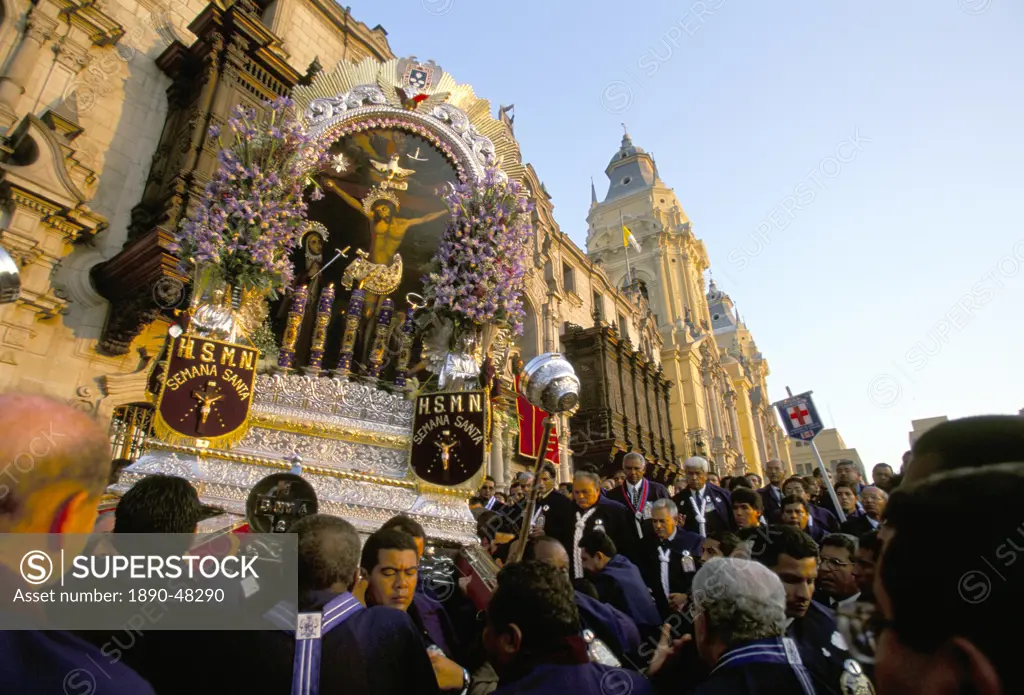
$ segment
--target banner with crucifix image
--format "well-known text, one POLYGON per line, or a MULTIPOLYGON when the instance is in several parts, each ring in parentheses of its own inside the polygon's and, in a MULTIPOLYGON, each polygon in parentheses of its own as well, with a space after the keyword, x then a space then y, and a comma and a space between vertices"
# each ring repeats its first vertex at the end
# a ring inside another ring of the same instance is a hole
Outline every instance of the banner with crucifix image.
POLYGON ((184 334, 170 340, 167 365, 156 407, 153 430, 157 437, 170 443, 225 448, 237 444, 248 430, 248 417, 252 400, 259 352, 257 348, 184 334))
POLYGON ((443 486, 459 485, 471 479, 483 467, 489 423, 489 403, 487 391, 473 391, 435 393, 418 396, 415 402, 411 456, 412 467, 418 477, 430 483, 443 486))

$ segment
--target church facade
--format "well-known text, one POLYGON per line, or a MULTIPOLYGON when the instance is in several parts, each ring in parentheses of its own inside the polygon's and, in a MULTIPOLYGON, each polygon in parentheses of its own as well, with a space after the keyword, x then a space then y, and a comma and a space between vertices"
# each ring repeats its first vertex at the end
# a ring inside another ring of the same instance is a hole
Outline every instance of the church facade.
POLYGON ((708 459, 720 474, 761 473, 765 461, 778 457, 788 464, 788 446, 767 396, 768 365, 733 308, 731 299, 704 279, 712 264, 703 241, 698 238, 674 191, 661 180, 654 157, 634 144, 627 132, 605 170, 609 185, 601 201, 593 184, 587 242, 588 254, 622 288, 636 287, 648 301, 661 337, 661 366, 671 386, 669 407, 674 447, 680 457, 699 455, 708 459), (640 249, 625 243, 624 226, 631 233, 640 249))
MULTIPOLYGON (((232 108, 295 93, 307 93, 307 102, 342 77, 358 85, 395 72, 398 62, 380 25, 371 28, 330 0, 213 0, 105 0, 81 6, 69 0, 3 0, 0 22, 0 192, 3 212, 0 242, 19 263, 22 288, 17 302, 0 307, 0 388, 38 391, 69 402, 124 430, 117 457, 134 459, 152 408, 151 374, 169 328, 187 304, 187 283, 168 248, 172 233, 215 170, 218 143, 207 135, 211 125, 223 127, 232 108)), ((561 337, 572 327, 588 327, 613 316, 618 331, 656 367, 665 353, 664 334, 651 320, 647 305, 619 287, 618 278, 573 244, 554 222, 552 203, 537 172, 522 160, 506 108, 493 117, 491 104, 434 65, 471 122, 460 133, 500 154, 503 170, 533 192, 536 203, 533 266, 527 277, 525 333, 516 344, 523 359, 562 348, 561 337)), ((507 445, 492 447, 491 473, 502 482, 512 471, 508 433, 495 432, 507 445)), ((563 475, 569 475, 571 435, 566 417, 561 429, 563 475)))

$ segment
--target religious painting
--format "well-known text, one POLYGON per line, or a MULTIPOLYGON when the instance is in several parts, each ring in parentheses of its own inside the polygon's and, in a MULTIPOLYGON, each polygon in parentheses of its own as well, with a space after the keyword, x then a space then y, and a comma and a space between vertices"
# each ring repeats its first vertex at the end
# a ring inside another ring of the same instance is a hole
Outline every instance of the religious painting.
MULTIPOLYGON (((309 203, 309 218, 323 226, 310 232, 293 256, 297 286, 306 285, 309 290, 307 309, 297 346, 295 365, 307 365, 318 299, 324 287, 333 283, 336 293, 322 366, 329 370, 337 366, 344 328, 344 315, 351 293, 342 286, 344 270, 360 255, 372 264, 401 267, 401 281, 389 297, 394 303, 396 323, 404 316, 406 293, 423 291, 422 279, 443 235, 448 213, 442 196, 447 183, 458 183, 457 170, 433 144, 419 135, 396 129, 375 129, 342 137, 331 146, 329 167, 319 180, 326 198, 309 203)), ((353 373, 360 374, 359 364, 365 366, 383 297, 368 291, 356 344, 353 373)), ((274 327, 278 337, 282 335, 290 303, 287 297, 274 310, 274 327)))

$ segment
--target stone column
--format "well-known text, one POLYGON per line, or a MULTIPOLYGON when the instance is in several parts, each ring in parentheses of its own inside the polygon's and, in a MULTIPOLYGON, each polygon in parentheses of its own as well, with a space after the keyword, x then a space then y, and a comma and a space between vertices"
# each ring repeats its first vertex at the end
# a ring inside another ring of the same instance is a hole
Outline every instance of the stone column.
POLYGON ((752 403, 753 412, 752 417, 754 428, 754 433, 760 456, 763 466, 772 458, 765 434, 760 409, 755 408, 752 403))
POLYGON ((488 470, 488 472, 495 480, 497 487, 505 484, 504 440, 505 429, 503 421, 499 418, 494 418, 492 426, 491 447, 488 470))
POLYGON ((571 458, 571 451, 569 447, 570 436, 569 417, 566 413, 560 413, 557 417, 557 429, 559 437, 559 482, 571 482, 573 468, 571 458))
POLYGON ((709 371, 704 371, 703 378, 707 406, 711 412, 712 435, 710 445, 712 455, 715 464, 719 471, 724 470, 724 462, 722 452, 715 450, 721 448, 725 442, 719 409, 719 402, 714 382, 709 371))
POLYGON ((689 254, 685 251, 681 254, 683 277, 683 295, 686 306, 690 309, 692 319, 695 325, 699 325, 697 318, 698 307, 695 305, 691 296, 690 278, 692 271, 692 266, 689 254))
POLYGON ((37 5, 27 20, 26 28, 20 43, 15 49, 7 71, 0 78, 0 125, 11 126, 17 117, 16 111, 19 99, 24 92, 35 68, 39 64, 46 61, 41 51, 53 35, 57 22, 43 14, 37 5))

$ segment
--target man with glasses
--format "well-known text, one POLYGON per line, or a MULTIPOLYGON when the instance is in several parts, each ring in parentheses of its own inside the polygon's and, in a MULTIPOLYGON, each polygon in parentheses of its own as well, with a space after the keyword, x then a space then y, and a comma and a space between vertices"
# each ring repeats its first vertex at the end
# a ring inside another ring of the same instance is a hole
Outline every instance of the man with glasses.
POLYGON ((863 513, 850 516, 841 528, 841 532, 858 537, 870 531, 879 529, 881 518, 888 500, 888 494, 877 487, 869 486, 862 489, 860 496, 860 503, 863 513))
POLYGON ((856 579, 853 574, 857 549, 857 538, 844 534, 830 534, 823 539, 820 547, 817 589, 815 600, 837 611, 854 604, 861 598, 856 579))

